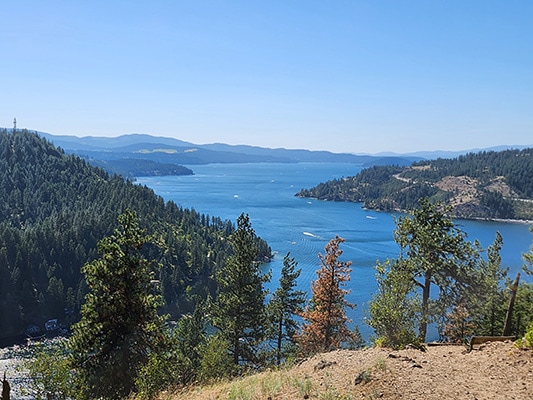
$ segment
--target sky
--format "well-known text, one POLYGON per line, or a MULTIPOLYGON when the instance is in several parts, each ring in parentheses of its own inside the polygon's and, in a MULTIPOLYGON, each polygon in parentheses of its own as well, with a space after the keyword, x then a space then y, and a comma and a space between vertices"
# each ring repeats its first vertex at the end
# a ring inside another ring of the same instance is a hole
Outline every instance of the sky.
POLYGON ((117 136, 134 132, 171 137, 199 144, 219 142, 235 144, 359 153, 399 152, 476 149, 500 145, 533 145, 533 1, 527 0, 366 0, 242 0, 65 1, 19 0, 0 3, 0 126, 11 128, 16 117, 18 127, 61 135, 90 136, 117 136))

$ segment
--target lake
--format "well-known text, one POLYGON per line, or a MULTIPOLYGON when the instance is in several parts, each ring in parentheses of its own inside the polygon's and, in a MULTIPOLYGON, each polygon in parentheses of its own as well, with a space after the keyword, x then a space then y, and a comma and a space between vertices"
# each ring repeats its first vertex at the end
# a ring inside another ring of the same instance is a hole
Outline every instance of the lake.
MULTIPOLYGON (((198 212, 235 221, 242 212, 248 214, 256 234, 267 241, 275 254, 274 260, 263 268, 272 270, 272 279, 268 287, 276 289, 284 257, 289 251, 302 270, 298 283, 300 288, 309 292, 310 282, 316 278, 316 271, 319 267, 318 252, 322 253, 328 241, 338 235, 346 240, 341 246, 343 253, 340 261, 352 261, 352 274, 348 287, 351 291, 347 300, 358 305, 356 309, 348 310, 348 315, 358 326, 367 339, 372 330, 363 322, 368 303, 376 288, 374 265, 379 261, 397 257, 399 249, 393 238, 395 223, 393 214, 362 209, 362 204, 330 202, 298 198, 293 195, 300 190, 331 179, 355 175, 362 167, 353 164, 317 163, 299 163, 295 164, 217 164, 188 166, 196 173, 189 176, 137 177, 137 182, 151 188, 166 200, 171 200, 185 208, 193 208, 198 212)), ((508 267, 513 278, 523 265, 522 252, 528 252, 533 238, 527 224, 460 220, 455 223, 467 233, 470 240, 478 239, 484 248, 492 244, 497 230, 503 235, 502 265, 508 267)), ((523 278, 532 281, 531 277, 523 278)))

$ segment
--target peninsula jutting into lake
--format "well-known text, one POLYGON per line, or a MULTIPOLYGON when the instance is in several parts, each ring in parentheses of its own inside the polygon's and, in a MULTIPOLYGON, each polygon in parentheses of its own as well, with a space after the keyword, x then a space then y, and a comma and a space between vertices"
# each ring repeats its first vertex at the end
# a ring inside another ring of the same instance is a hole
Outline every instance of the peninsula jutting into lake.
POLYGON ((533 179, 531 173, 533 169, 533 149, 527 148, 522 150, 491 151, 466 154, 452 159, 427 160, 416 162, 409 166, 377 166, 365 169, 354 176, 333 179, 296 193, 300 197, 310 197, 323 200, 361 202, 368 209, 402 212, 413 210, 418 204, 419 199, 426 197, 432 200, 441 202, 449 206, 449 212, 453 217, 468 219, 520 220, 524 221, 533 220, 533 179))

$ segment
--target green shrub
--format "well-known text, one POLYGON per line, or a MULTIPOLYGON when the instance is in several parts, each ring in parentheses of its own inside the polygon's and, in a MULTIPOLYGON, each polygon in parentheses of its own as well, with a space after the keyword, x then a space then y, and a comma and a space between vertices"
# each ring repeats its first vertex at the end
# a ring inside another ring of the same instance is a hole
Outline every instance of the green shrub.
POLYGON ((235 373, 235 367, 231 356, 227 350, 229 346, 226 341, 222 336, 217 334, 209 337, 204 351, 200 369, 200 379, 203 381, 208 381, 213 379, 217 379, 230 376, 235 373))
POLYGON ((173 386, 178 384, 179 380, 180 363, 175 358, 173 354, 158 353, 154 353, 150 355, 148 363, 142 367, 137 377, 135 382, 139 397, 142 399, 153 399, 160 392, 173 386))
POLYGON ((27 361, 26 366, 29 372, 30 380, 30 390, 37 400, 43 399, 64 400, 77 397, 74 388, 74 376, 67 359, 66 340, 59 340, 52 343, 46 342, 37 344, 34 357, 27 361))
POLYGON ((521 348, 533 348, 533 323, 531 323, 526 332, 523 338, 520 339, 516 341, 516 345, 521 348))

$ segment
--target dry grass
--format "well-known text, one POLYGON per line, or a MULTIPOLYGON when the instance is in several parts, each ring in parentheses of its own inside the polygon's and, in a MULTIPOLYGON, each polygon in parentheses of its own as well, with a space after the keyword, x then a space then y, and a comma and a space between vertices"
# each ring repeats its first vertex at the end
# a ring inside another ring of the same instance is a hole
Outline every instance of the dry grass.
POLYGON ((461 346, 448 346, 428 347, 427 353, 412 349, 397 351, 377 348, 353 351, 344 350, 317 355, 291 368, 264 372, 233 380, 205 386, 193 387, 170 393, 161 393, 159 400, 262 400, 301 399, 334 400, 373 399, 488 399, 533 399, 533 351, 516 350, 511 343, 490 343, 470 353, 461 346))
POLYGON ((302 399, 309 398, 313 391, 311 379, 298 376, 292 373, 290 369, 280 369, 282 370, 269 371, 235 379, 234 380, 215 383, 208 385, 181 389, 173 393, 162 393, 157 400, 182 400, 186 399, 195 400, 211 400, 220 399, 234 400, 287 399, 298 398, 302 399))

